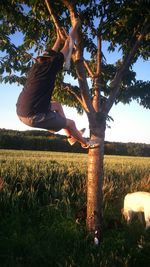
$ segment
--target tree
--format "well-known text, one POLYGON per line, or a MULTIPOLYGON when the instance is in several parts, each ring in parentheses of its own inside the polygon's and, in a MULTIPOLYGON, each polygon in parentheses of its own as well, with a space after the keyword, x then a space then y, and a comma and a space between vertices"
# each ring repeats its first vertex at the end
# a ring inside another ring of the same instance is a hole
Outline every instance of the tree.
POLYGON ((9 0, 1 1, 0 33, 1 37, 0 48, 2 52, 0 73, 2 82, 17 82, 23 84, 25 80, 25 76, 23 76, 32 64, 32 57, 35 53, 39 53, 47 47, 52 45, 56 36, 56 28, 64 27, 67 33, 71 27, 72 19, 79 14, 83 25, 78 33, 78 39, 76 45, 76 51, 72 58, 73 60, 69 74, 78 80, 78 86, 64 83, 64 73, 58 77, 55 90, 55 97, 63 103, 76 108, 80 113, 84 110, 88 117, 91 139, 99 138, 100 142, 100 147, 89 150, 88 157, 87 202, 87 227, 90 233, 97 236, 98 240, 101 240, 102 232, 102 201, 104 142, 105 136, 106 122, 109 118, 109 112, 113 105, 119 102, 128 103, 133 99, 135 99, 146 108, 150 108, 150 86, 149 82, 137 81, 135 72, 131 68, 140 56, 146 61, 149 55, 150 39, 149 31, 150 27, 150 8, 148 10, 149 0, 138 0, 134 1, 124 0, 120 1, 90 0, 75 1, 77 0, 59 0, 55 1, 47 0, 43 1, 33 0, 23 1, 9 0), (122 54, 122 58, 113 65, 107 64, 102 49, 102 45, 105 41, 108 45, 108 51, 121 50, 122 54), (17 46, 12 42, 12 36, 17 32, 21 32, 23 37, 22 43, 17 46))

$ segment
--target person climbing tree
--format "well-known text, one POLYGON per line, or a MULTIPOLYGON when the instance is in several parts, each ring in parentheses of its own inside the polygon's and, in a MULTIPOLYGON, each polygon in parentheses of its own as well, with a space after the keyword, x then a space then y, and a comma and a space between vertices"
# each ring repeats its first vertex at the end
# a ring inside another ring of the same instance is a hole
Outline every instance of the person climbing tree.
POLYGON ((23 89, 19 96, 16 106, 17 106, 17 114, 20 120, 25 124, 32 127, 41 128, 46 129, 50 131, 56 132, 64 128, 65 133, 68 138, 68 142, 72 145, 77 141, 85 148, 91 148, 95 147, 99 145, 97 141, 93 140, 89 140, 82 137, 85 129, 78 131, 74 121, 66 118, 61 104, 57 102, 51 100, 56 78, 57 73, 62 69, 64 63, 64 68, 68 70, 70 66, 71 55, 76 38, 78 28, 80 24, 80 18, 75 18, 73 22, 73 26, 72 30, 70 34, 65 41, 63 48, 59 52, 60 44, 64 39, 60 30, 57 30, 57 38, 51 50, 43 52, 43 55, 39 56, 35 59, 35 63, 30 70, 27 76, 27 80, 23 89))

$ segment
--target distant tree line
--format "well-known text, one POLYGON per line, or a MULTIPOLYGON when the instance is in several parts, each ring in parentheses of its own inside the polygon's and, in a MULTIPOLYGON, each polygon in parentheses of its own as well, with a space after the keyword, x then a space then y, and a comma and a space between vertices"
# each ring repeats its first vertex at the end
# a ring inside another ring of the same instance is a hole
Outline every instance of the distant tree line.
MULTIPOLYGON (((63 152, 86 153, 87 153, 87 150, 82 148, 78 142, 74 146, 70 146, 65 136, 57 134, 53 134, 47 131, 38 130, 18 131, 12 130, 0 129, 0 149, 9 149, 32 150, 54 151, 63 152)), ((105 141, 105 155, 117 155, 138 156, 142 156, 149 157, 150 155, 150 144, 132 143, 109 142, 105 141)))

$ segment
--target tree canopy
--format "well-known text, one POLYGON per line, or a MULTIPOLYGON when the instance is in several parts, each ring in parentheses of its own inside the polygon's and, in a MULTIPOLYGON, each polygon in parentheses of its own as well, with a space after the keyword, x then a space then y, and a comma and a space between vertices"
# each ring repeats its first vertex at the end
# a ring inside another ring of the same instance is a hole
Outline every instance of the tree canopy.
MULTIPOLYGON (((98 76, 98 72, 101 72, 99 81, 101 85, 101 101, 107 99, 111 91, 110 85, 117 71, 124 61, 126 67, 124 75, 120 85, 120 93, 117 92, 115 102, 121 101, 128 104, 132 99, 135 99, 146 108, 150 108, 150 86, 149 81, 136 81, 136 74, 132 69, 133 64, 137 61, 138 57, 142 57, 144 60, 148 60, 150 44, 149 21, 150 16, 149 1, 139 0, 133 1, 125 0, 119 1, 91 0, 73 1, 61 0, 53 1, 49 1, 52 10, 59 25, 64 27, 69 34, 71 26, 70 13, 72 8, 72 11, 79 14, 82 22, 82 30, 80 34, 81 57, 84 57, 86 68, 86 74, 90 79, 89 91, 91 98, 93 95, 93 77, 98 76), (117 61, 113 65, 108 63, 103 52, 103 43, 107 44, 109 51, 119 50, 122 54, 122 58, 117 61), (102 44, 102 53, 97 54, 99 43, 99 37, 102 44), (138 39, 142 38, 139 49, 135 49, 138 43, 138 39), (98 57, 101 58, 101 69, 98 69, 98 57), (140 36, 144 34, 144 38, 140 36)), ((24 85, 26 73, 33 63, 33 58, 48 47, 52 46, 56 37, 56 30, 53 16, 50 16, 45 1, 31 0, 26 1, 6 0, 1 0, 0 23, 0 48, 1 52, 0 61, 0 69, 1 81, 8 82, 17 82, 24 85)), ((76 107, 81 111, 81 105, 77 100, 80 95, 80 91, 78 86, 66 86, 62 88, 61 93, 55 90, 55 97, 58 98, 65 104, 76 107)), ((56 85, 56 89, 63 84, 64 72, 59 77, 56 85)), ((76 79, 77 75, 74 66, 73 64, 69 73, 76 79)))

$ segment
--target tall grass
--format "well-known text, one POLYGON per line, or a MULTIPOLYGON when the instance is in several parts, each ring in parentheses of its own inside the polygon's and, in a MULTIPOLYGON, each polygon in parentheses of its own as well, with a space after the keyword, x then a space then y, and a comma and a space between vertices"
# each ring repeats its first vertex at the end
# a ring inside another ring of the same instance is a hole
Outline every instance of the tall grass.
POLYGON ((28 266, 32 267, 36 266, 71 267, 75 266, 80 267, 85 266, 94 267, 98 266, 105 267, 115 267, 120 266, 124 267, 145 266, 149 266, 150 258, 149 252, 150 248, 150 233, 145 231, 144 226, 135 220, 130 226, 127 226, 122 217, 120 211, 123 204, 123 199, 126 193, 141 190, 150 192, 150 158, 106 156, 104 162, 104 167, 105 171, 103 188, 104 196, 104 240, 100 247, 95 247, 90 237, 86 231, 85 220, 81 221, 79 225, 75 223, 75 215, 79 208, 86 204, 86 184, 88 157, 84 154, 59 153, 51 152, 0 150, 0 176, 4 183, 0 195, 0 266, 9 266, 13 267, 28 266))

